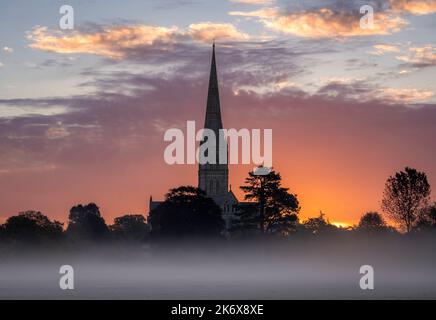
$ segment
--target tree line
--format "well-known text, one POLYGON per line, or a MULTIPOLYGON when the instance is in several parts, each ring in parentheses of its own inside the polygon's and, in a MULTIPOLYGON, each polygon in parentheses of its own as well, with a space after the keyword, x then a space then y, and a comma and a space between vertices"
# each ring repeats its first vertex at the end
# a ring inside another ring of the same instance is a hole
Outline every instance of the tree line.
POLYGON ((171 189, 165 196, 165 201, 151 211, 147 220, 143 215, 129 214, 115 218, 112 225, 107 225, 97 205, 93 203, 73 206, 70 210, 67 225, 55 220, 51 220, 39 211, 26 211, 10 217, 0 227, 0 243, 40 243, 61 241, 76 242, 108 242, 112 241, 138 243, 162 239, 179 239, 197 237, 221 238, 226 237, 240 237, 258 235, 275 235, 286 237, 296 234, 304 234, 314 236, 326 234, 354 233, 366 235, 379 235, 396 234, 399 230, 405 233, 412 233, 436 230, 436 204, 430 204, 431 191, 426 174, 408 167, 387 179, 381 203, 382 214, 375 211, 365 213, 356 226, 345 228, 333 226, 322 212, 316 217, 301 221, 299 217, 301 209, 297 195, 282 186, 281 174, 272 169, 267 175, 256 175, 250 171, 241 189, 244 193, 246 202, 240 203, 237 208, 231 230, 225 232, 221 208, 204 191, 192 186, 183 186, 171 189), (394 221, 395 227, 388 225, 387 220, 394 221))
MULTIPOLYGON (((406 233, 436 230, 436 203, 430 203, 431 190, 426 173, 407 167, 402 171, 397 172, 386 181, 381 203, 383 214, 374 211, 365 213, 361 218, 358 225, 347 229, 353 231, 372 233, 381 233, 401 231, 406 233), (387 220, 393 221, 394 226, 388 225, 387 220)), ((245 200, 252 201, 253 205, 246 205, 240 208, 238 222, 235 227, 242 230, 253 229, 263 233, 277 233, 288 235, 302 229, 312 231, 315 235, 323 230, 337 231, 335 226, 331 225, 322 213, 317 217, 308 219, 302 223, 299 222, 299 214, 301 210, 296 194, 290 193, 288 188, 281 187, 281 175, 273 170, 267 175, 256 175, 250 172, 245 181, 245 186, 239 187, 245 192, 245 200)))
POLYGON ((20 242, 36 244, 50 242, 62 241, 79 242, 100 242, 112 240, 116 240, 130 242, 141 242, 146 241, 149 235, 149 227, 144 216, 140 215, 130 214, 115 218, 113 225, 107 225, 101 214, 98 206, 91 202, 90 204, 73 206, 70 210, 68 218, 68 225, 64 229, 64 224, 55 220, 50 220, 47 216, 40 212, 36 211, 28 211, 22 212, 17 215, 8 218, 4 224, 0 226, 0 238, 3 243, 11 243, 20 242))

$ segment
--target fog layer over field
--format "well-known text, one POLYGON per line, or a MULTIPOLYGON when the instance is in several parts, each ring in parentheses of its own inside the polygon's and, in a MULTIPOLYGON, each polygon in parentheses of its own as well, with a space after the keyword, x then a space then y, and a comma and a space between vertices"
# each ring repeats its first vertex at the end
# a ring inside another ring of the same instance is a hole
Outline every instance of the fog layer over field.
POLYGON ((200 241, 196 243, 156 244, 141 247, 117 246, 75 248, 66 250, 54 249, 47 250, 36 249, 18 253, 14 250, 0 251, 0 299, 30 298, 89 299, 306 299, 375 299, 411 298, 436 299, 436 254, 434 238, 411 239, 407 238, 362 240, 345 238, 336 240, 328 239, 239 242, 227 241, 216 243, 200 241), (61 290, 59 286, 59 268, 63 265, 71 265, 74 269, 74 290, 61 290), (371 265, 374 269, 374 290, 362 290, 359 285, 360 277, 359 270, 362 265, 371 265))

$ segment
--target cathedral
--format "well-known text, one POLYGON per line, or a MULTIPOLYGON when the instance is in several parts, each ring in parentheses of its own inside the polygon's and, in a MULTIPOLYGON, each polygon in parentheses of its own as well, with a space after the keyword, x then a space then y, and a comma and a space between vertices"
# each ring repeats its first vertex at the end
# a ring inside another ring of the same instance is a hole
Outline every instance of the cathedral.
MULTIPOLYGON (((221 207, 223 218, 225 222, 226 230, 230 229, 235 218, 235 214, 237 210, 238 201, 229 187, 229 173, 228 164, 221 164, 217 161, 213 164, 199 164, 198 173, 198 187, 206 192, 209 197, 213 198, 216 203, 221 207)), ((223 129, 219 91, 215 51, 215 44, 213 44, 212 57, 209 81, 204 128, 213 130, 218 141, 225 141, 219 136, 223 134, 219 129, 223 129)), ((155 209, 161 202, 159 201, 154 201, 150 198, 149 210, 155 209)), ((221 145, 217 142, 216 147, 216 155, 218 160, 219 153, 219 148, 227 148, 227 145, 221 145)))

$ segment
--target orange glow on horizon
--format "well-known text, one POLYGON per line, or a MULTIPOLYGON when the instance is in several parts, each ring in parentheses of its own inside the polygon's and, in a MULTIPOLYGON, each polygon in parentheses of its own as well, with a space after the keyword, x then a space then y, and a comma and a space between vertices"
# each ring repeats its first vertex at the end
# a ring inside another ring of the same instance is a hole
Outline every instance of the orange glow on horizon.
POLYGON ((353 226, 349 224, 350 223, 342 222, 331 222, 331 224, 339 228, 347 228, 353 226))

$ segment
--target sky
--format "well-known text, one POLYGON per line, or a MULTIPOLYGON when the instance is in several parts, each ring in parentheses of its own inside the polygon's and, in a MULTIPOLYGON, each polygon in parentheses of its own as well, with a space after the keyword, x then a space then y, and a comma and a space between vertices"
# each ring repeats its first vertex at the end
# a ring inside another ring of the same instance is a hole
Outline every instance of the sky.
MULTIPOLYGON (((66 2, 55 0, 1 0, 0 7, 0 221, 23 210, 38 210, 60 221, 66 221, 70 207, 79 203, 96 202, 108 224, 114 217, 129 213, 147 214, 149 196, 161 200, 170 187, 197 183, 197 167, 193 165, 167 165, 162 157, 167 144, 162 138, 168 128, 185 128, 186 121, 194 120, 200 128, 204 120, 212 43, 215 38, 223 123, 226 128, 273 129, 273 165, 282 175, 284 185, 297 194, 301 205, 301 220, 324 212, 331 222, 355 224, 365 212, 379 210, 385 181, 391 175, 407 166, 426 172, 431 185, 436 185, 436 94, 435 68, 436 64, 436 0, 316 1, 236 0, 205 1, 197 0, 122 1, 104 0, 72 0, 67 3, 74 8, 74 30, 61 30, 59 8, 66 2), (374 8, 374 26, 369 29, 361 28, 359 7, 368 3, 374 8)), ((239 188, 252 165, 230 165, 230 182, 236 195, 243 199, 239 188)))

